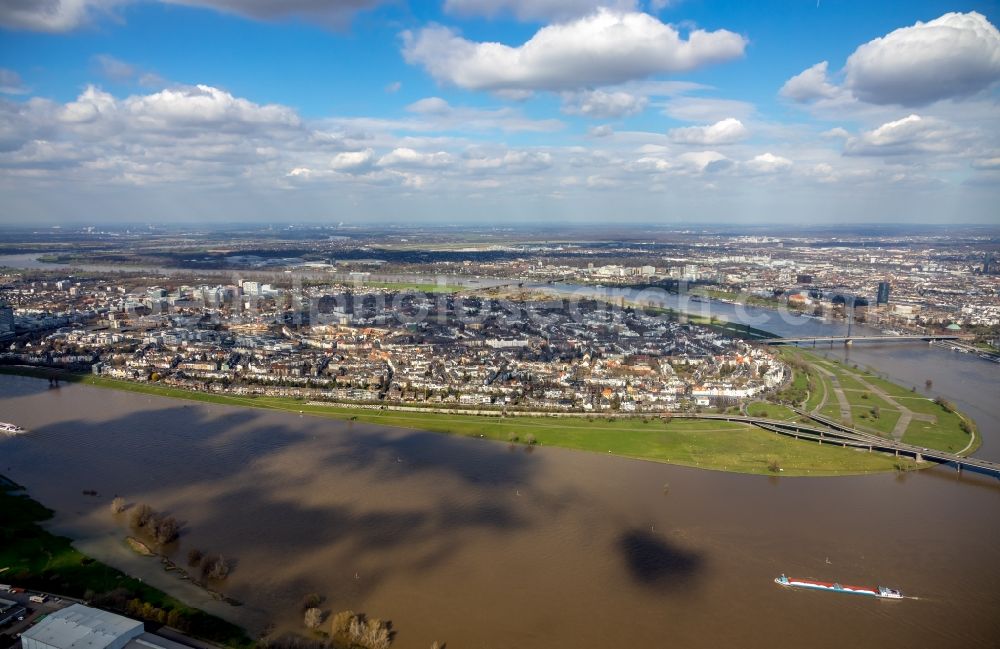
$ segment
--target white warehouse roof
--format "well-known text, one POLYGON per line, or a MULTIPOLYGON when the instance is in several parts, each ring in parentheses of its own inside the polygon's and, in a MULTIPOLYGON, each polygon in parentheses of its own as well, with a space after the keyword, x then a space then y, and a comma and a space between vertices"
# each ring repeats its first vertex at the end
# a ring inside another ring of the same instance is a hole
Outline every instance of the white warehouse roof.
POLYGON ((54 612, 21 635, 23 649, 120 649, 132 639, 144 632, 143 623, 112 613, 78 604, 73 605, 54 612))

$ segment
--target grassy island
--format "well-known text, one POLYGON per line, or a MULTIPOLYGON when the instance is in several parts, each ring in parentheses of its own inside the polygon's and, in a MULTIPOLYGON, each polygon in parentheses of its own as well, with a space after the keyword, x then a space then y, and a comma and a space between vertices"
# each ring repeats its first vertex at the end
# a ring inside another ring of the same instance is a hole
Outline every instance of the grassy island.
POLYGON ((790 387, 777 396, 784 400, 800 404, 803 409, 880 436, 916 446, 932 448, 962 455, 969 455, 979 447, 981 440, 974 423, 946 400, 928 395, 926 387, 912 386, 908 388, 891 382, 871 369, 847 364, 804 349, 785 347, 778 352, 793 368, 795 379, 790 387))

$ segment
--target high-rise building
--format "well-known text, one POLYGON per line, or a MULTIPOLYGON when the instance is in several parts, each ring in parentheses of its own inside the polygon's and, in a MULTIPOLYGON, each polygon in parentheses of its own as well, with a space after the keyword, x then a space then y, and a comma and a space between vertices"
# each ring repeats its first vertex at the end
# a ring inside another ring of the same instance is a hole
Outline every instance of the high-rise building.
POLYGON ((13 335, 15 331, 15 326, 13 310, 11 306, 0 303, 0 338, 5 338, 13 335))
POLYGON ((996 271, 996 261, 993 252, 988 252, 985 256, 982 271, 983 274, 989 274, 996 271))
POLYGON ((877 301, 877 305, 886 305, 889 303, 890 289, 890 284, 885 281, 878 283, 877 301))
POLYGON ((262 287, 260 283, 255 281, 243 281, 241 284, 243 291, 244 295, 253 296, 260 296, 262 292, 262 287))

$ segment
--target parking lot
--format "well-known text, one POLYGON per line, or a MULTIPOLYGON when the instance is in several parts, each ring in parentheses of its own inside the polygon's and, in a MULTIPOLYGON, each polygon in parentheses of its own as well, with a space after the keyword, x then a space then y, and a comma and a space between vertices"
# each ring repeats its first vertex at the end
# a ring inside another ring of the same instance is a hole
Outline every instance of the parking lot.
POLYGON ((74 602, 55 597, 47 597, 44 603, 32 602, 29 598, 40 593, 15 588, 11 590, 0 590, 0 600, 5 600, 15 604, 0 606, 0 609, 8 609, 0 615, 0 620, 10 617, 4 624, 0 625, 0 649, 6 649, 18 643, 20 634, 38 621, 41 617, 66 606, 74 602))

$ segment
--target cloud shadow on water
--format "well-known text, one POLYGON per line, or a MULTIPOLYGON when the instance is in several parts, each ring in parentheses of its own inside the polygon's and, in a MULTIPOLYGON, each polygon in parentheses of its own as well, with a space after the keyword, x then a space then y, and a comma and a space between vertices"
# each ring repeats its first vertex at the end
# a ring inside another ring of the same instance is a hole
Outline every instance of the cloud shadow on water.
MULTIPOLYGON (((174 551, 179 562, 192 543, 204 543, 206 532, 213 540, 202 550, 224 553, 227 559, 247 559, 234 574, 245 596, 257 586, 239 579, 251 560, 268 561, 271 599, 297 601, 301 593, 321 589, 328 595, 363 597, 391 577, 407 576, 415 580, 452 559, 467 541, 478 538, 484 530, 496 535, 514 534, 547 522, 577 499, 572 490, 534 494, 532 500, 513 498, 515 487, 532 484, 542 465, 541 457, 509 452, 505 444, 374 425, 233 407, 179 403, 172 400, 131 395, 123 406, 123 395, 75 385, 70 391, 87 391, 88 401, 76 404, 75 418, 45 424, 11 446, 13 463, 40 468, 48 476, 61 476, 57 489, 99 488, 103 493, 124 495, 130 503, 148 502, 185 520, 185 530, 174 551), (186 523, 197 508, 199 523, 186 523), (319 556, 327 567, 316 570, 319 556)), ((106 514, 103 501, 95 516, 106 514)))
POLYGON ((624 532, 619 538, 617 545, 627 568, 633 579, 644 586, 659 590, 671 590, 689 586, 704 566, 704 559, 702 555, 677 546, 662 536, 643 530, 631 529, 624 532))

